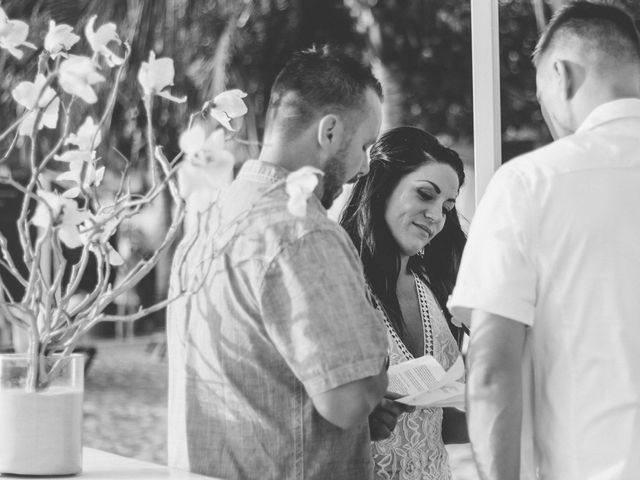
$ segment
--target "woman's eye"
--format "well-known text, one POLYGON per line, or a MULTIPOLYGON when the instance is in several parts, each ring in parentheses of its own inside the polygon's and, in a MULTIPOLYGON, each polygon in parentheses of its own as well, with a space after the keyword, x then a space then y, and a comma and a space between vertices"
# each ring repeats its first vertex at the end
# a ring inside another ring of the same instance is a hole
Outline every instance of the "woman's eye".
POLYGON ((420 197, 424 200, 433 200, 434 198, 434 196, 427 192, 420 190, 419 189, 418 193, 420 197))

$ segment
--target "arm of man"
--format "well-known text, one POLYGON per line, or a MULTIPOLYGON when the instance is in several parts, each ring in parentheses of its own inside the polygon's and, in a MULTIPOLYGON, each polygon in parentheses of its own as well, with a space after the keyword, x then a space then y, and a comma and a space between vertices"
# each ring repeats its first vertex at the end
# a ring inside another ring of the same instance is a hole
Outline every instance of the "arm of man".
POLYGON ((317 230, 306 234, 280 251, 270 264, 265 275, 260 297, 264 324, 272 342, 297 378, 302 382, 315 408, 322 417, 338 427, 346 429, 365 422, 367 417, 380 401, 387 386, 386 360, 387 356, 387 341, 384 327, 367 298, 361 264, 345 232, 329 230, 317 230))
POLYGON ((471 316, 472 321, 471 334, 468 354, 467 411, 469 431, 475 461, 482 480, 511 480, 519 478, 522 411, 522 363, 526 329, 525 325, 507 318, 474 309, 471 316))
POLYGON ((357 380, 311 396, 314 406, 320 415, 331 423, 343 429, 347 429, 363 423, 378 404, 387 387, 388 382, 386 368, 383 368, 378 375, 357 380))

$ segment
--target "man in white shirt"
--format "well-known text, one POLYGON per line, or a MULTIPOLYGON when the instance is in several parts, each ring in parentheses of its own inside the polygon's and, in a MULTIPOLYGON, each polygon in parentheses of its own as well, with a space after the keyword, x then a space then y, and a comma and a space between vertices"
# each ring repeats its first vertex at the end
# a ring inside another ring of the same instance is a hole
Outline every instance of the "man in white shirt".
POLYGON ((556 14, 538 43, 534 56, 539 101, 546 121, 556 141, 511 161, 498 170, 485 194, 473 220, 458 279, 449 304, 458 320, 471 321, 467 407, 470 435, 476 463, 483 479, 640 480, 640 40, 632 19, 614 6, 578 1, 556 14))

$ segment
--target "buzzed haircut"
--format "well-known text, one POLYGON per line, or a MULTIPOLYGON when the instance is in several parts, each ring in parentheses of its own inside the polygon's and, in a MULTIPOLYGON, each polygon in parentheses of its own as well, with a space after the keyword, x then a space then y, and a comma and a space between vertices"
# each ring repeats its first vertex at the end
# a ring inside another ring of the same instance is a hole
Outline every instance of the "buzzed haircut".
POLYGON ((307 127, 313 119, 328 112, 356 110, 363 105, 365 93, 369 87, 382 99, 382 86, 373 74, 370 68, 349 56, 328 46, 319 48, 315 47, 295 53, 285 65, 276 78, 272 87, 267 115, 267 129, 275 118, 287 134, 294 134, 307 127))
POLYGON ((640 36, 632 18, 625 10, 615 5, 611 1, 607 3, 578 0, 570 3, 558 11, 554 16, 539 40, 532 56, 533 63, 537 66, 543 54, 549 50, 551 46, 569 37, 579 38, 583 42, 593 45, 599 50, 612 59, 640 63, 640 36))

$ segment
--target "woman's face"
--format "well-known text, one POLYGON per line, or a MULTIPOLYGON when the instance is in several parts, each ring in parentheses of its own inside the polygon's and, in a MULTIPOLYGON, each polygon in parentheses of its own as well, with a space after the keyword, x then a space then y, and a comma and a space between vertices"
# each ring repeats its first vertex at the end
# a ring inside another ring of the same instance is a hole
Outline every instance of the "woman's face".
POLYGON ((414 255, 434 238, 444 227, 446 214, 454 208, 459 189, 459 181, 455 170, 449 165, 432 161, 424 164, 412 172, 404 176, 392 192, 387 202, 385 214, 385 219, 392 235, 399 248, 402 255, 410 256, 414 255))

